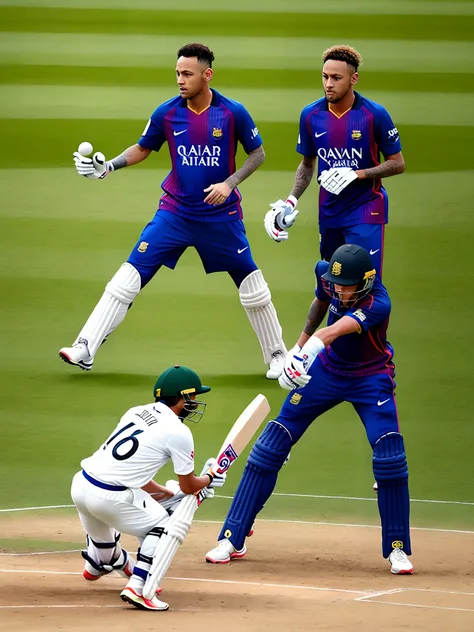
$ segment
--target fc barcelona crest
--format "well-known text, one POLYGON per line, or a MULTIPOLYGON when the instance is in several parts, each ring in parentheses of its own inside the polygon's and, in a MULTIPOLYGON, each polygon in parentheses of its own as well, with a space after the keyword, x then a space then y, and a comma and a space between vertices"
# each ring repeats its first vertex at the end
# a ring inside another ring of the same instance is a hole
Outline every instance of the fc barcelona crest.
POLYGON ((362 136, 362 134, 360 130, 352 130, 352 139, 355 140, 360 140, 362 136))
POLYGON ((218 128, 214 127, 213 130, 212 134, 214 138, 221 138, 223 134, 223 130, 220 128, 218 128))

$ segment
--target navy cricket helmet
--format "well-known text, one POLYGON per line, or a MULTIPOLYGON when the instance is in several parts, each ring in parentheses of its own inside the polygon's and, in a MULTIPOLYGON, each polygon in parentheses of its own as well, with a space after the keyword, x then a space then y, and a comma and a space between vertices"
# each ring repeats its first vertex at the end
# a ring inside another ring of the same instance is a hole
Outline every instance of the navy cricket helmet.
POLYGON ((349 303, 354 304, 366 295, 372 289, 376 276, 376 271, 373 266, 371 258, 367 250, 362 247, 351 244, 344 244, 335 251, 329 262, 328 270, 322 276, 326 292, 334 298, 340 300, 340 294, 336 292, 334 287, 336 284, 342 286, 357 286, 349 303))

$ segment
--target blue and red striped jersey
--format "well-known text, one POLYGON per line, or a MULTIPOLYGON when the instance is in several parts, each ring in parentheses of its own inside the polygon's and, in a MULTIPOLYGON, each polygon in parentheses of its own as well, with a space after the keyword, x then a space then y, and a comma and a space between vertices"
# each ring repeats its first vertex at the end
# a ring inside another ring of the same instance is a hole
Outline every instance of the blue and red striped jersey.
MULTIPOLYGON (((301 114, 297 151, 305 156, 318 158, 318 177, 323 171, 333 167, 349 167, 355 170, 366 169, 380 164, 382 154, 385 158, 401 151, 401 145, 398 131, 385 108, 355 92, 355 98, 352 108, 339 117, 329 110, 328 103, 325 97, 305 107, 301 114)), ((383 224, 388 222, 388 208, 387 195, 380 179, 365 179, 354 181, 337 196, 320 187, 319 194, 319 223, 322 228, 336 228, 352 226, 363 223, 383 224)))
POLYGON ((344 316, 348 316, 356 320, 360 328, 360 333, 347 334, 339 337, 318 355, 326 369, 336 374, 359 377, 382 373, 386 373, 393 377, 395 368, 392 360, 394 353, 393 349, 387 339, 387 331, 391 309, 391 303, 387 290, 380 280, 376 278, 373 286, 369 293, 353 306, 349 308, 342 307, 339 301, 332 298, 325 290, 323 281, 321 277, 328 269, 329 263, 325 261, 319 261, 315 266, 316 282, 315 294, 318 299, 329 303, 328 326, 332 325, 344 316))
POLYGON ((175 97, 159 106, 153 113, 138 143, 142 147, 157 151, 167 141, 172 164, 171 171, 162 183, 163 194, 160 200, 159 209, 166 210, 200 221, 223 221, 242 217, 241 196, 236 187, 226 201, 217 207, 204 203, 204 199, 208 194, 203 191, 209 186, 226 180, 236 169, 235 158, 239 141, 248 154, 262 145, 262 139, 255 124, 250 115, 243 105, 220 94, 216 90, 212 90, 213 95, 211 105, 198 115, 187 106, 187 101, 180 96, 175 97))

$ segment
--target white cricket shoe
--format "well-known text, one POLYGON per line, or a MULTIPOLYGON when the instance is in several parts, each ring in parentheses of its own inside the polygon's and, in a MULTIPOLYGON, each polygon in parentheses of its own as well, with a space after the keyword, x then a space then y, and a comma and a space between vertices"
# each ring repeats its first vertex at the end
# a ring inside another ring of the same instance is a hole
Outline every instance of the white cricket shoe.
POLYGON ((282 373, 285 365, 285 360, 286 356, 284 352, 280 350, 272 354, 272 359, 269 365, 269 368, 266 374, 266 378, 272 380, 277 380, 282 373))
POLYGON ((391 565, 391 573, 396 574, 412 574, 414 569, 412 564, 409 560, 407 556, 402 549, 394 548, 388 558, 391 565))
POLYGON ((120 596, 122 600, 141 610, 156 611, 165 611, 169 609, 169 604, 160 600, 156 597, 154 597, 150 600, 143 597, 137 590, 130 587, 125 587, 120 596))
POLYGON ((228 563, 233 559, 240 559, 247 555, 247 552, 245 544, 239 552, 228 539, 223 539, 218 544, 218 546, 208 552, 205 558, 207 563, 222 564, 228 563))
POLYGON ((81 338, 71 347, 65 347, 60 349, 59 354, 62 360, 72 365, 78 366, 82 369, 88 371, 92 369, 94 359, 90 355, 86 340, 81 338))

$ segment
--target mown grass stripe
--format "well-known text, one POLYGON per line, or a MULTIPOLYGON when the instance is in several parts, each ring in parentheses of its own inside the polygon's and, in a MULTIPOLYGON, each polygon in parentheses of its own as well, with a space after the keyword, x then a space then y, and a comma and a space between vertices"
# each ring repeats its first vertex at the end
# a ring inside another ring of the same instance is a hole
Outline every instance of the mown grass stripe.
MULTIPOLYGON (((125 119, 146 121, 157 106, 171 97, 176 92, 166 87, 132 88, 90 86, 8 85, 0 85, 0 118, 75 119, 125 119)), ((389 111, 396 124, 460 126, 474 126, 474 94, 418 93, 367 91, 366 96, 384 105, 389 111)), ((320 89, 267 89, 229 88, 218 85, 222 92, 227 96, 243 103, 257 122, 297 122, 303 107, 321 97, 320 89)))
MULTIPOLYGON (((0 32, 0 64, 81 66, 159 67, 173 70, 176 62, 176 50, 189 40, 189 36, 172 35, 168 36, 135 35, 40 33, 0 32)), ((386 73, 414 68, 418 72, 472 73, 472 59, 474 55, 474 43, 466 41, 447 42, 386 39, 372 40, 355 37, 350 39, 350 43, 359 49, 364 58, 364 64, 360 70, 382 71, 386 73)), ((216 54, 215 70, 217 74, 221 68, 251 68, 284 70, 321 68, 321 52, 335 40, 328 37, 315 38, 275 37, 264 40, 258 37, 226 37, 216 35, 205 39, 216 54)))
MULTIPOLYGON (((31 65, 23 66, 14 64, 1 66, 0 84, 109 86, 150 87, 166 87, 172 92, 175 88, 174 68, 124 67, 43 66, 31 65)), ((320 67, 311 70, 295 69, 291 71, 272 69, 248 69, 242 70, 235 68, 226 69, 220 68, 216 79, 230 88, 291 88, 300 89, 305 86, 322 94, 320 67)), ((363 92, 369 90, 381 90, 391 92, 439 92, 452 93, 452 74, 437 73, 434 68, 432 73, 403 72, 373 72, 365 68, 360 74, 358 89, 363 92)), ((463 81, 456 82, 456 93, 467 93, 474 92, 474 73, 464 75, 463 81)))
MULTIPOLYGON (((81 141, 87 140, 91 142, 109 158, 118 154, 125 148, 138 140, 143 128, 142 121, 94 119, 76 119, 42 120, 30 119, 0 119, 0 130, 4 151, 0 152, 0 168, 23 167, 27 168, 71 166, 72 153, 81 141)), ((474 144, 474 127, 459 127, 399 125, 407 167, 410 172, 427 172, 456 171, 461 165, 464 170, 474 170, 474 156, 471 148, 474 144)), ((296 119, 293 123, 258 123, 266 151, 266 159, 261 170, 295 170, 301 159, 295 150, 298 127, 296 119)), ((169 168, 168 149, 164 149, 133 169, 169 168)), ((240 153, 239 162, 244 157, 240 153)))
MULTIPOLYGON (((71 232, 69 224, 78 222, 79 231, 86 230, 88 222, 107 227, 107 223, 135 225, 146 221, 153 212, 160 190, 160 184, 169 171, 164 169, 129 170, 116 174, 105 183, 88 182, 76 175, 72 162, 68 168, 14 169, 0 169, 0 183, 3 201, 0 211, 4 233, 2 248, 14 252, 18 242, 5 237, 27 221, 36 221, 48 227, 48 239, 55 240, 56 231, 62 231, 60 242, 65 242, 64 233, 71 232), (55 204, 45 204, 49 192, 54 191, 55 204), (65 223, 62 229, 53 227, 58 220, 65 223), (137 209, 132 215, 128 209, 136 203, 137 209), (58 187, 57 182, 64 182, 68 186, 58 187), (137 190, 140 194, 137 201, 137 190)), ((390 226, 423 227, 429 217, 430 227, 441 227, 447 230, 468 228, 472 222, 470 200, 472 196, 471 171, 448 171, 436 173, 414 173, 408 170, 403 176, 384 181, 389 193, 391 209, 390 226), (421 209, 416 214, 412 209, 421 209), (451 212, 455 205, 456 213, 451 212)), ((241 186, 246 223, 254 223, 263 230, 262 215, 270 199, 287 195, 294 181, 295 171, 260 170, 241 186)), ((315 228, 318 185, 314 181, 298 204, 301 212, 296 225, 299 229, 304 226, 315 228)), ((100 232, 94 229, 95 234, 110 233, 110 226, 100 232)), ((9 254, 4 252, 3 256, 7 262, 9 254)))
POLYGON ((344 40, 352 38, 355 32, 359 38, 374 39, 388 32, 397 33, 397 39, 436 40, 471 39, 474 32, 474 16, 392 15, 361 15, 354 11, 336 15, 331 13, 329 6, 324 13, 265 13, 221 12, 217 10, 209 12, 199 10, 193 12, 192 20, 183 20, 183 13, 175 10, 150 10, 118 9, 111 11, 107 9, 45 8, 19 8, 6 6, 0 8, 0 22, 4 31, 77 33, 154 34, 185 34, 189 37, 212 37, 217 33, 225 31, 228 36, 238 36, 244 33, 248 36, 258 36, 263 38, 286 35, 293 32, 302 37, 322 36, 344 40))
MULTIPOLYGON (((399 0, 395 2, 391 0, 357 0, 357 14, 385 15, 383 14, 401 15, 474 15, 474 3, 470 0, 454 0, 450 2, 443 0, 399 0)), ((122 9, 146 10, 152 9, 182 11, 186 12, 197 9, 195 0, 180 0, 178 6, 174 0, 0 0, 0 6, 67 8, 71 7, 84 9, 99 8, 111 10, 122 9)), ((328 0, 241 0, 237 3, 228 3, 215 0, 199 0, 199 11, 242 12, 291 13, 325 13, 328 8, 328 0)), ((354 0, 333 0, 330 5, 331 12, 348 14, 354 11, 354 0)))

